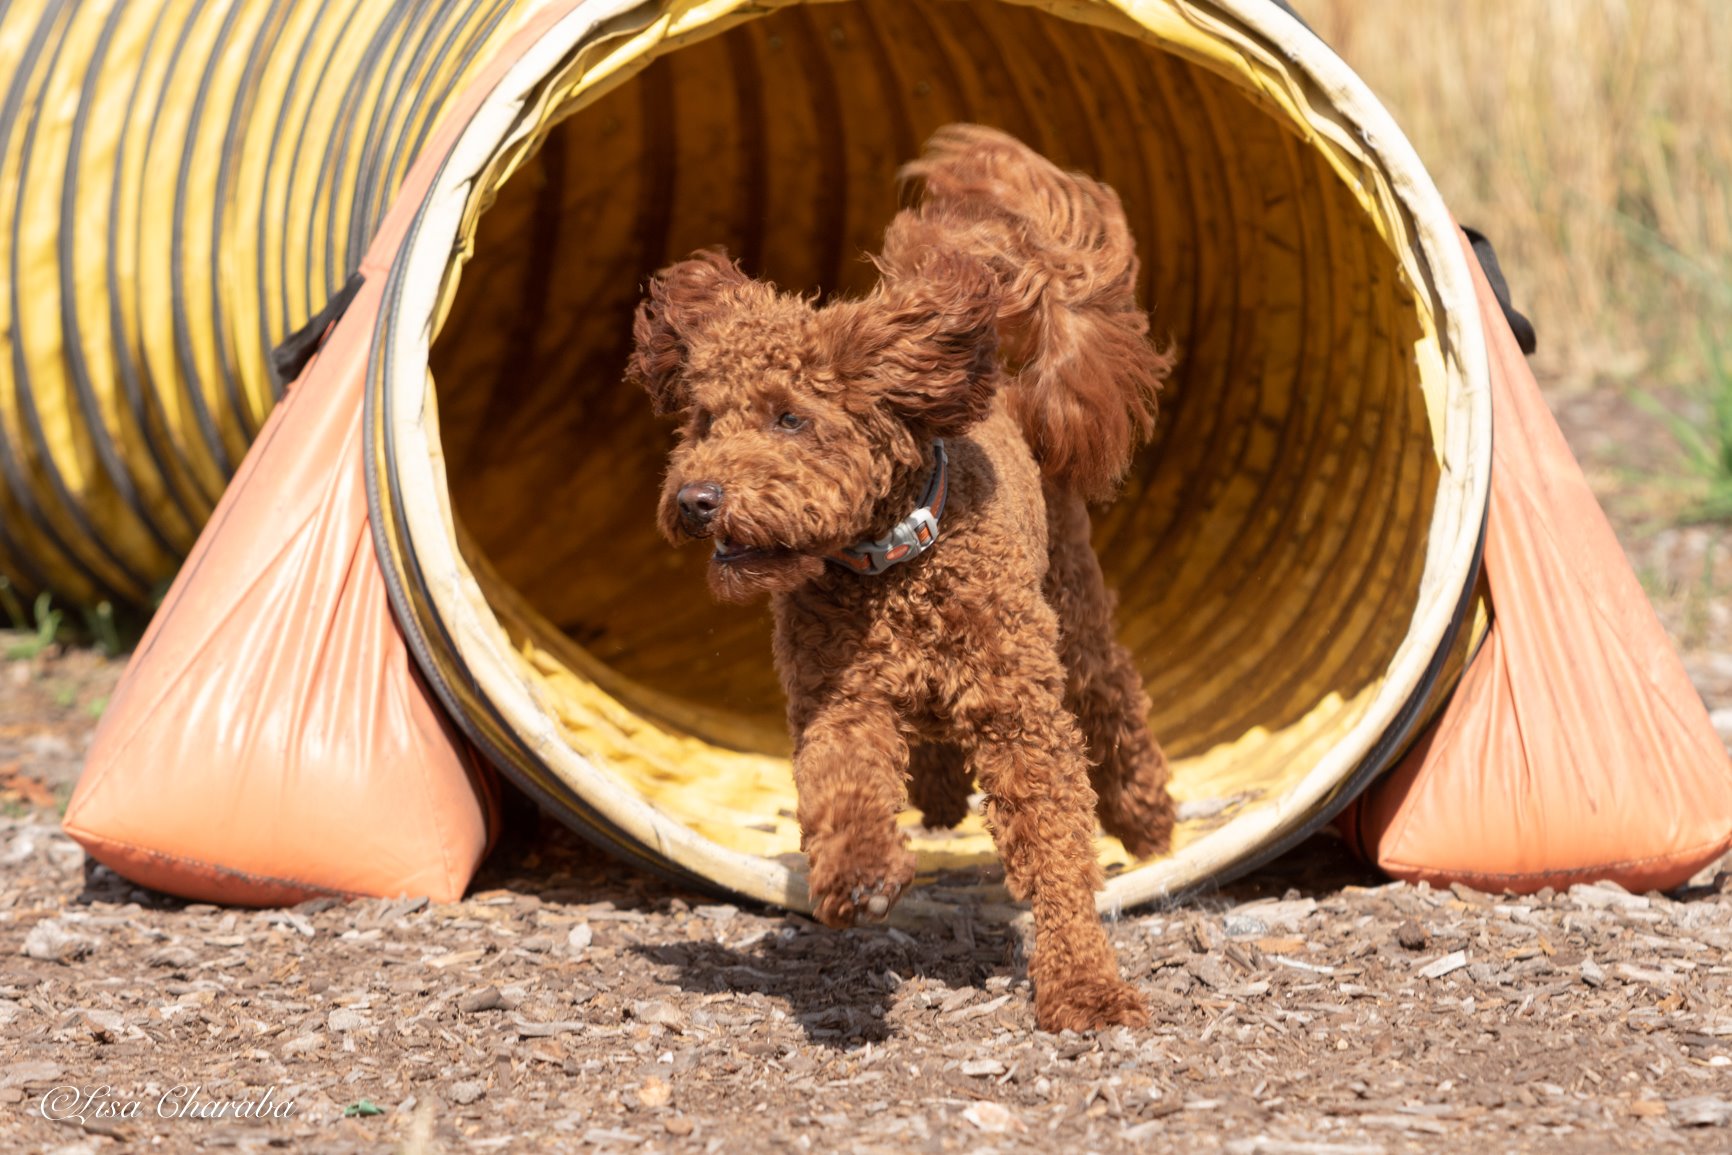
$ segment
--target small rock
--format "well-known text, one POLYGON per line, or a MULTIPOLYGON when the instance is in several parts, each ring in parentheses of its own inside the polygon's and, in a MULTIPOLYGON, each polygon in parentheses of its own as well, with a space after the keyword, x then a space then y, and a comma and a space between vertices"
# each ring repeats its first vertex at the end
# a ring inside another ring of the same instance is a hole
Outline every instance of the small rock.
POLYGON ((684 1015, 676 1008, 663 1000, 633 1002, 629 1010, 633 1018, 641 1022, 661 1025, 671 1030, 682 1031, 686 1022, 684 1015))
POLYGON ((623 1145, 634 1148, 640 1144, 642 1138, 633 1132, 609 1128, 590 1128, 583 1133, 583 1141, 589 1145, 599 1147, 611 1145, 623 1145))
POLYGON ((1003 1063, 995 1059, 976 1059, 964 1061, 961 1065, 961 1071, 965 1076, 976 1077, 996 1076, 1004 1073, 1006 1069, 1003 1063))
POLYGON ((1235 938, 1261 937, 1267 934, 1269 927, 1264 921, 1251 915, 1239 914, 1228 914, 1223 921, 1223 930, 1228 937, 1235 938))
POLYGON ((571 928, 567 937, 567 949, 574 959, 581 957, 593 940, 593 933, 589 923, 580 923, 571 928))
POLYGON ((1632 895, 1614 883, 1606 881, 1591 885, 1579 884, 1571 886, 1568 893, 1578 907, 1585 910, 1603 910, 1620 909, 1625 910, 1648 909, 1652 904, 1648 896, 1632 895))
POLYGON ((671 1089, 666 1081, 656 1076, 651 1076, 644 1081, 637 1093, 639 1101, 644 1107, 653 1109, 666 1106, 671 1100, 671 1089))
POLYGON ((1417 972, 1420 977, 1431 979, 1442 978, 1468 965, 1466 951, 1456 951, 1438 958, 1417 972))
POLYGON ((486 1093, 486 1088, 483 1082, 475 1080, 457 1082, 451 1086, 447 1093, 447 1097, 454 1103, 458 1105, 469 1105, 484 1097, 486 1093))
POLYGON ((465 995, 457 1002, 460 1013, 471 1014, 500 1009, 505 1005, 500 990, 495 986, 489 985, 479 990, 465 995))
POLYGON ((1667 1106, 1677 1125, 1685 1127, 1723 1127, 1732 1121, 1732 1102, 1711 1096, 1696 1096, 1670 1102, 1667 1106))
MULTIPOLYGON (((1319 1142, 1315 1141, 1294 1141, 1268 1136, 1259 1136, 1254 1138, 1229 1141, 1224 1148, 1229 1155, 1386 1155, 1387 1148, 1380 1144, 1319 1142)), ((1152 1138, 1155 1132, 1151 1131, 1147 1135, 1152 1138)))
POLYGON ((1206 954, 1216 949, 1221 945, 1220 936, 1211 921, 1205 918, 1197 918, 1189 924, 1192 952, 1206 954))
POLYGON ((49 1086, 64 1075, 64 1068, 58 1064, 44 1060, 21 1060, 0 1068, 0 1088, 49 1086))
POLYGON ((334 1033, 343 1033, 363 1028, 368 1025, 368 1018, 358 1011, 348 1008, 336 1008, 327 1015, 327 1028, 334 1033))
POLYGON ((12 867, 23 863, 35 854, 38 842, 32 830, 26 829, 11 840, 6 851, 0 855, 0 867, 12 867))
POLYGON ((192 965, 197 961, 198 955, 194 950, 184 945, 167 945, 151 951, 145 956, 146 965, 154 967, 181 969, 192 965))
POLYGON ((1022 1131, 1027 1129, 1008 1108, 994 1102, 978 1102, 965 1109, 962 1113, 963 1118, 980 1130, 989 1133, 1006 1133, 1012 1131, 1022 1131))
POLYGON ((1673 971, 1648 969, 1625 963, 1619 963, 1615 969, 1615 973, 1622 978, 1651 985, 1664 986, 1680 981, 1683 976, 1673 971))
POLYGON ((42 961, 69 963, 90 954, 99 945, 95 939, 77 931, 59 918, 38 922, 27 934, 21 952, 30 958, 42 961))
POLYGON ((1418 951, 1423 950, 1429 941, 1429 937, 1425 929, 1416 922, 1410 919, 1403 922, 1396 929, 1396 940, 1402 948, 1411 951, 1418 951))
POLYGON ((1223 961, 1212 955, 1205 955, 1199 958, 1193 958, 1184 963, 1184 969, 1196 979, 1212 989, 1219 990, 1234 984, 1237 976, 1223 961))
POLYGON ((1600 988, 1605 983, 1605 971, 1590 958, 1585 958, 1580 965, 1580 974, 1582 981, 1591 987, 1600 988))
POLYGON ((938 1010, 942 1014, 948 1014, 957 1010, 968 1004, 978 992, 971 986, 966 986, 953 991, 940 1002, 938 1010))
POLYGON ((1277 901, 1264 901, 1246 904, 1233 913, 1259 919, 1273 930, 1294 933, 1299 932, 1305 920, 1315 913, 1317 906, 1316 899, 1290 897, 1277 901))
POLYGON ((308 1053, 321 1049, 325 1044, 324 1036, 309 1033, 298 1037, 289 1041, 282 1046, 281 1052, 284 1057, 308 1053))
POLYGON ((665 1130, 671 1135, 678 1137, 685 1137, 691 1135, 694 1130, 694 1123, 692 1119, 683 1115, 675 1115, 666 1119, 663 1124, 665 1130))
POLYGON ((99 1042, 111 1042, 119 1039, 125 1035, 126 1027, 124 1018, 119 1012, 101 1009, 84 1009, 82 1013, 92 1033, 99 1042))

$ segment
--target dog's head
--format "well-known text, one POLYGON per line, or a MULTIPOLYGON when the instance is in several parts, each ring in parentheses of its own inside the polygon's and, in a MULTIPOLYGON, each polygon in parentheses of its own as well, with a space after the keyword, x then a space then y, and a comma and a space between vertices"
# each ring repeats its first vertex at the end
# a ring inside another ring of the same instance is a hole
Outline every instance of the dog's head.
POLYGON ((889 498, 924 467, 926 446, 935 437, 959 434, 986 415, 997 385, 996 292, 990 271, 976 259, 954 252, 934 252, 911 274, 884 280, 868 297, 823 305, 749 278, 723 253, 706 250, 655 275, 634 323, 635 350, 626 375, 647 390, 658 413, 683 420, 661 495, 658 523, 671 541, 705 538, 715 543, 709 576, 714 595, 731 602, 794 588, 822 572, 824 555, 880 531, 889 498))

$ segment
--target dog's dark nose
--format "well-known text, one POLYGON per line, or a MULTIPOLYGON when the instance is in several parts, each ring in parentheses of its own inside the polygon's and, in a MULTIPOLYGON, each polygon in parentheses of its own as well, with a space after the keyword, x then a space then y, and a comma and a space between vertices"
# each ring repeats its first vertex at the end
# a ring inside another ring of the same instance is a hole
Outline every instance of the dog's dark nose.
POLYGON ((720 486, 712 482, 700 482, 682 486, 677 497, 682 518, 689 525, 701 528, 708 525, 719 507, 723 496, 720 486))

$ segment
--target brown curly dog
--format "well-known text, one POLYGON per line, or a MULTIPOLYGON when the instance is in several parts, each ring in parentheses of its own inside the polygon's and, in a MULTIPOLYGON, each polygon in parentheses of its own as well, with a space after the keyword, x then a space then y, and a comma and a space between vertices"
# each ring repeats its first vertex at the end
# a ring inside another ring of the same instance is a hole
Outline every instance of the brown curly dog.
POLYGON ((891 221, 878 263, 882 281, 867 298, 817 303, 747 277, 724 254, 704 251, 657 274, 636 316, 629 377, 648 391, 659 413, 684 417, 660 503, 660 525, 671 540, 711 540, 710 588, 723 601, 772 596, 775 658, 786 693, 810 893, 817 917, 834 928, 885 915, 915 874, 915 862, 895 818, 911 799, 929 826, 952 826, 965 815, 971 782, 978 782, 1012 894, 1031 902, 1037 930, 1030 968, 1038 1025, 1052 1031, 1146 1022, 1141 998, 1120 976, 1092 899, 1102 880, 1092 841, 1096 818, 1136 856, 1166 851, 1173 821, 1166 763, 1145 725, 1149 702, 1129 655, 1113 638, 1113 600, 1091 547, 1086 500, 1110 497, 1155 417, 1155 394, 1171 363, 1148 342, 1148 317, 1135 304, 1137 254, 1116 194, 1084 176, 1064 173, 1011 137, 976 125, 943 128, 904 174, 924 186, 920 202, 891 221))

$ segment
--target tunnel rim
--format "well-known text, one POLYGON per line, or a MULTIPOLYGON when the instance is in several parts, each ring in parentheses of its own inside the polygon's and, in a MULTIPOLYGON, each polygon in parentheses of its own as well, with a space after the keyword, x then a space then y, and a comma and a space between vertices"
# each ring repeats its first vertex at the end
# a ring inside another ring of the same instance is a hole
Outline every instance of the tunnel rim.
MULTIPOLYGON (((492 157, 524 134, 524 109, 569 55, 601 40, 611 23, 636 38, 658 26, 664 6, 619 0, 577 0, 527 47, 477 108, 444 157, 391 265, 391 280, 377 321, 368 377, 368 489, 380 499, 373 525, 396 613, 423 673, 461 726, 514 779, 570 823, 579 810, 600 828, 580 831, 641 864, 680 881, 797 909, 808 908, 802 875, 780 862, 728 849, 689 829, 614 778, 612 772, 564 743, 554 720, 512 670, 504 630, 447 530, 451 499, 435 422, 426 422, 435 309, 462 231, 474 177, 492 157), (517 748, 469 713, 475 696, 486 702, 517 748), (525 760, 539 761, 562 790, 525 771, 525 760), (475 646, 489 657, 488 668, 476 669, 475 646), (421 500, 404 499, 412 480, 421 500), (425 615, 443 639, 427 636, 425 615)), ((1232 819, 1173 857, 1134 867, 1110 879, 1096 901, 1103 910, 1135 906, 1218 878, 1265 846, 1326 822, 1331 792, 1364 773, 1363 762, 1434 687, 1439 657, 1450 643, 1476 579, 1490 468, 1489 362, 1471 275, 1455 224, 1429 176, 1388 112, 1338 56, 1275 0, 1175 0, 1194 19, 1217 15, 1236 22, 1326 95, 1335 117, 1353 128, 1416 231, 1403 245, 1428 274, 1445 379, 1442 429, 1427 417, 1440 469, 1418 597, 1407 629, 1363 715, 1281 797, 1232 819)), ((953 907, 913 892, 897 909, 904 918, 941 917, 953 907)), ((658 44, 629 56, 631 75, 677 45, 658 44)), ((1098 0, 1137 20, 1145 0, 1098 0)), ((739 5, 714 6, 708 23, 726 19, 739 5)), ((1060 20, 1052 5, 1034 4, 1060 20)))

